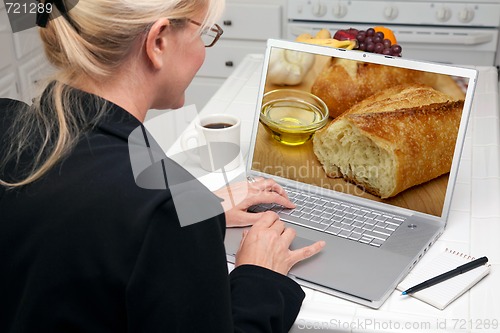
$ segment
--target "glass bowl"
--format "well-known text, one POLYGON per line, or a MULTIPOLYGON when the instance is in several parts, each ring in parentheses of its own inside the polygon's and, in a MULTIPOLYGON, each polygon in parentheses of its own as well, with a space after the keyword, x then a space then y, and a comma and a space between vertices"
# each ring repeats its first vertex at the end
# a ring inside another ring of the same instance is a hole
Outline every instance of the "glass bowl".
POLYGON ((267 92, 264 96, 260 116, 260 121, 271 135, 274 139, 286 145, 295 146, 303 144, 310 140, 315 132, 325 126, 328 120, 329 114, 328 108, 324 102, 316 96, 306 91, 289 89, 278 89, 267 92))

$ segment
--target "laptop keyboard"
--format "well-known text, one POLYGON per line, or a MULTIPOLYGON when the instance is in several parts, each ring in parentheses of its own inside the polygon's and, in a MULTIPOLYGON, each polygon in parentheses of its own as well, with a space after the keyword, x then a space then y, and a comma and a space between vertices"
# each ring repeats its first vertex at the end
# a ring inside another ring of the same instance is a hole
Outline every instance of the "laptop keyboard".
POLYGON ((253 206, 250 210, 254 212, 259 212, 271 210, 276 212, 287 222, 320 231, 330 234, 377 247, 379 247, 385 242, 404 220, 403 216, 396 216, 340 202, 330 198, 314 195, 310 195, 294 190, 293 188, 282 186, 286 191, 291 201, 295 203, 297 207, 293 209, 289 209, 277 204, 264 204, 253 206))

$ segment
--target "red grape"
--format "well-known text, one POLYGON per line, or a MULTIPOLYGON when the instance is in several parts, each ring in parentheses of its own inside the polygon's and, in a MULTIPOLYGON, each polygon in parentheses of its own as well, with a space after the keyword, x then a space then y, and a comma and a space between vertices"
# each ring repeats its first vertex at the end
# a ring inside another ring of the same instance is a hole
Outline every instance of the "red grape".
POLYGON ((357 38, 358 42, 364 42, 366 37, 366 34, 363 32, 359 32, 357 35, 356 40, 357 38))
POLYGON ((376 32, 373 28, 369 28, 366 30, 357 30, 352 28, 344 31, 354 34, 354 35, 358 43, 357 48, 362 51, 394 56, 401 56, 402 49, 400 45, 396 44, 393 45, 390 39, 385 38, 384 32, 380 31, 376 32))
POLYGON ((401 53, 402 49, 400 45, 396 44, 395 44, 391 46, 391 54, 395 56, 399 56, 401 53))

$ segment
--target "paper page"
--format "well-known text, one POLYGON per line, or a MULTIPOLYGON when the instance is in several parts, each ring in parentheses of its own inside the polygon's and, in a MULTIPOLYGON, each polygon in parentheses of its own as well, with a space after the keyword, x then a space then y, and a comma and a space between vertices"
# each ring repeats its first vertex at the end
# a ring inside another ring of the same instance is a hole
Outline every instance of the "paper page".
MULTIPOLYGON (((461 295, 489 273, 490 265, 484 265, 432 286, 405 297, 414 297, 419 299, 440 309, 444 309, 450 303, 461 295)), ((475 259, 467 255, 465 255, 447 249, 447 250, 431 261, 422 266, 417 265, 403 281, 398 285, 397 289, 403 291, 420 283, 446 272, 475 259)))

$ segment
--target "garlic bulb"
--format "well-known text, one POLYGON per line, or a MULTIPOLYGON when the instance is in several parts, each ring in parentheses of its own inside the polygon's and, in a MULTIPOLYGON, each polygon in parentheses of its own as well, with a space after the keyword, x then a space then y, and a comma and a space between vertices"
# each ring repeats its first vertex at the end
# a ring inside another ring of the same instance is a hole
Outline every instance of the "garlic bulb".
POLYGON ((313 65, 315 60, 315 56, 309 53, 275 48, 272 51, 269 61, 268 80, 272 83, 278 85, 299 85, 309 70, 313 65))

